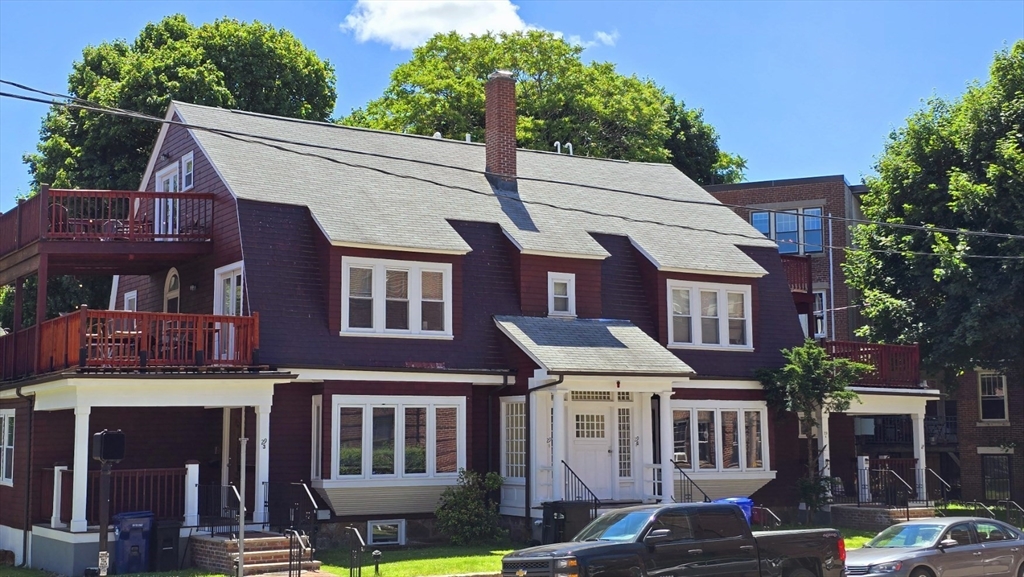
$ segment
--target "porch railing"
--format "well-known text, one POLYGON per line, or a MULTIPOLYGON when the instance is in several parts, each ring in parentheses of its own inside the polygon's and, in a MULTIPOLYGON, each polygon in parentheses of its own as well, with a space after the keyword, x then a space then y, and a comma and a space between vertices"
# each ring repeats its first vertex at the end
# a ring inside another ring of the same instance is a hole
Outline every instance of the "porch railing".
POLYGON ((36 334, 38 330, 37 325, 18 331, 0 336, 0 380, 11 380, 31 375, 34 371, 34 365, 36 354, 36 334))
POLYGON ((925 416, 926 442, 930 445, 958 444, 958 424, 956 415, 946 415, 944 416, 925 416))
MULTIPOLYGON (((240 494, 234 485, 201 485, 197 487, 198 497, 197 501, 198 523, 200 529, 208 531, 213 534, 224 533, 237 534, 239 526, 238 516, 241 500, 240 494)), ((246 519, 250 518, 247 511, 246 519)))
MULTIPOLYGON (((298 530, 308 536, 312 544, 312 550, 315 552, 319 530, 319 520, 318 513, 321 509, 308 485, 304 482, 284 483, 277 483, 265 482, 264 486, 266 523, 269 528, 278 530, 288 528, 298 530)), ((312 551, 309 558, 312 560, 312 551)))
POLYGON ((568 465, 564 460, 560 462, 563 464, 564 478, 564 499, 568 501, 582 501, 589 502, 591 506, 591 519, 596 518, 598 510, 600 506, 600 500, 593 492, 568 465))
MULTIPOLYGON (((110 497, 110 515, 134 511, 151 511, 157 519, 183 519, 185 512, 184 494, 186 470, 182 467, 177 468, 124 470, 111 470, 110 497)), ((90 471, 87 518, 90 524, 98 523, 100 506, 99 483, 100 471, 90 471)))
POLYGON ((810 293, 813 287, 811 261, 811 257, 807 256, 789 255, 780 255, 782 260, 783 268, 789 284, 791 292, 797 292, 810 293))
MULTIPOLYGON (((677 476, 677 480, 680 486, 681 493, 680 502, 693 502, 693 496, 695 488, 703 497, 703 502, 711 502, 710 498, 687 474, 676 461, 671 461, 676 471, 677 476)), ((675 490, 672 486, 670 495, 675 501, 675 490)))
POLYGON ((127 311, 91 310, 83 306, 79 311, 42 323, 39 327, 40 334, 39 365, 45 373, 74 367, 87 368, 139 369, 148 367, 249 366, 256 364, 259 344, 258 312, 249 317, 221 315, 176 314, 127 311))
POLYGON ((919 363, 919 350, 917 345, 899 345, 838 341, 825 341, 825 347, 829 355, 836 358, 844 358, 871 365, 874 369, 860 379, 859 384, 863 385, 908 388, 916 388, 920 382, 919 363))

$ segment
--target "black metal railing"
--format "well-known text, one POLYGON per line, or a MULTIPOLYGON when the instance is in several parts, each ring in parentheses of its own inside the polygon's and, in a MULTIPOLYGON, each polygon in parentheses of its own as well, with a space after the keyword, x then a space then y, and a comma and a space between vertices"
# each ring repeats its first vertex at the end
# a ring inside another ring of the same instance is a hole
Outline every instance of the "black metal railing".
POLYGON ((361 572, 363 564, 362 555, 366 547, 365 542, 358 529, 354 527, 349 526, 343 528, 342 541, 342 545, 349 553, 348 563, 349 573, 349 577, 361 577, 361 572))
POLYGON ((315 551, 319 533, 319 523, 318 512, 321 508, 307 484, 301 481, 289 483, 264 482, 264 503, 267 514, 265 525, 269 529, 282 531, 286 529, 302 532, 311 542, 311 561, 313 551, 315 551))
POLYGON ((1000 500, 997 504, 998 506, 1002 506, 1004 510, 1004 521, 1019 528, 1024 529, 1024 508, 1014 501, 1010 500, 1000 500))
POLYGON ((235 485, 199 485, 197 489, 198 493, 198 505, 199 529, 208 531, 212 534, 220 534, 227 533, 233 536, 238 535, 239 523, 238 513, 240 509, 241 497, 235 485))
POLYGON ((946 503, 950 498, 950 494, 952 491, 952 486, 936 472, 932 469, 926 467, 920 474, 927 482, 927 486, 933 487, 929 494, 939 497, 934 500, 938 503, 946 503), (938 481, 937 485, 933 484, 932 480, 938 481))
POLYGON ((958 444, 958 430, 957 417, 954 413, 953 415, 937 416, 925 416, 925 422, 926 442, 930 445, 958 444))
MULTIPOLYGON (((680 485, 681 491, 681 495, 680 502, 693 502, 693 494, 695 489, 703 496, 703 502, 712 502, 707 493, 700 488, 675 461, 670 461, 673 465, 677 474, 677 479, 680 485)), ((675 501, 675 495, 674 486, 670 490, 670 494, 675 501)))
POLYGON ((283 534, 289 539, 288 577, 301 577, 303 563, 307 561, 312 561, 313 550, 309 543, 307 535, 302 531, 298 530, 288 529, 283 534))
POLYGON ((775 529, 782 525, 781 519, 769 508, 762 506, 752 506, 751 525, 760 527, 766 529, 775 529))
POLYGON ((569 466, 563 459, 563 461, 564 489, 563 498, 567 501, 585 501, 590 503, 591 507, 591 519, 596 518, 598 510, 600 506, 600 500, 596 495, 569 466))

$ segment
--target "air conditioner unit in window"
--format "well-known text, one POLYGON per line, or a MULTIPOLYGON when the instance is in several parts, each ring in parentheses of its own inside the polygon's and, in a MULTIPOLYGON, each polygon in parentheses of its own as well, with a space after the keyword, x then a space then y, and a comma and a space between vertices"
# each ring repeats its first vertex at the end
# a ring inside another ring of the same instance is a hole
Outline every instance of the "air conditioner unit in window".
POLYGON ((673 459, 676 463, 681 465, 689 463, 688 456, 686 452, 675 452, 673 459))

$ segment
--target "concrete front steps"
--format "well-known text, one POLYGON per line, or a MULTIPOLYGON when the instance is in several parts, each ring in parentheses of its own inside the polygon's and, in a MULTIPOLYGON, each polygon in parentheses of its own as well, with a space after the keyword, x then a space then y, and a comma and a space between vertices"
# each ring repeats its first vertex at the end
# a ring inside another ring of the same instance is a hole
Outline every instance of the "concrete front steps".
MULTIPOLYGON (((259 533, 251 537, 246 536, 244 550, 245 576, 287 571, 289 567, 290 542, 287 536, 265 533, 259 533)), ((189 546, 192 553, 192 566, 211 571, 215 571, 229 575, 233 575, 235 571, 235 563, 239 557, 238 540, 222 536, 192 535, 189 546)), ((302 571, 318 571, 322 562, 310 560, 313 552, 306 538, 302 564, 302 571)))

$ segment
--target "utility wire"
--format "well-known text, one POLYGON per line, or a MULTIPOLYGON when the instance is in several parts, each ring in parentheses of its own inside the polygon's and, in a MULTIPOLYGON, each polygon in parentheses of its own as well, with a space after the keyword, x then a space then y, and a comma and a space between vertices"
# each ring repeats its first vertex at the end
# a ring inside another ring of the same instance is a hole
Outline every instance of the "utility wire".
MULTIPOLYGON (((346 166, 369 170, 397 178, 411 179, 446 188, 487 196, 492 195, 478 190, 416 176, 396 173, 387 170, 284 147, 276 143, 396 160, 485 175, 485 171, 414 159, 290 140, 175 121, 133 111, 101 105, 72 96, 42 91, 0 79, 0 83, 57 98, 65 98, 79 103, 60 102, 0 91, 0 96, 62 107, 74 108, 157 123, 175 125, 188 129, 204 131, 242 142, 270 147, 285 152, 311 157, 346 166)), ((630 222, 644 223, 762 241, 763 235, 754 236, 720 231, 612 214, 504 195, 514 201, 548 207, 553 209, 619 219, 630 222)), ((580 183, 530 177, 518 177, 518 179, 621 193, 666 201, 717 207, 728 207, 758 210, 764 209, 742 205, 730 205, 717 202, 682 199, 606 187, 585 185, 580 183)), ((1017 235, 939 228, 822 216, 817 218, 840 220, 936 232, 1019 239, 1024 239, 1024 235, 1017 235)), ((875 253, 928 256, 948 256, 935 253, 887 249, 859 249, 875 253)), ((793 241, 780 241, 792 245, 844 250, 848 247, 793 241)), ((960 257, 1008 260, 1021 260, 1024 256, 980 255, 965 254, 960 257)), ((278 120, 300 123, 310 123, 302 120, 274 117, 278 120)), ((785 212, 779 211, 764 210, 768 212, 785 212)))

